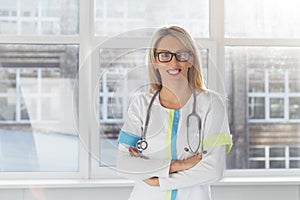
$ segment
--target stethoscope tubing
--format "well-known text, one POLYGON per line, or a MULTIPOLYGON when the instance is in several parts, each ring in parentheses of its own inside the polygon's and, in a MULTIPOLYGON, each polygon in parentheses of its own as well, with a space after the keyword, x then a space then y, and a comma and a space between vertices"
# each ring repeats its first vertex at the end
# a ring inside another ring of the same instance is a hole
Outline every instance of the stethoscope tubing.
MULTIPOLYGON (((202 129, 200 116, 196 113, 196 95, 194 91, 193 92, 193 106, 192 111, 187 117, 187 124, 186 122, 187 128, 187 138, 188 148, 185 148, 186 151, 189 151, 194 154, 198 154, 202 141, 203 138, 202 137, 201 129, 202 129), (193 149, 190 144, 189 131, 190 122, 189 124, 191 117, 196 117, 198 121, 198 130, 199 142, 195 151, 193 149)), ((161 88, 156 91, 151 99, 147 109, 147 113, 145 122, 144 127, 140 128, 142 129, 142 135, 141 139, 137 141, 136 146, 136 147, 141 153, 144 149, 145 151, 148 147, 148 144, 146 140, 146 135, 150 118, 151 110, 152 105, 156 97, 159 93, 161 89, 161 88)), ((203 144, 202 147, 203 149, 203 144)))

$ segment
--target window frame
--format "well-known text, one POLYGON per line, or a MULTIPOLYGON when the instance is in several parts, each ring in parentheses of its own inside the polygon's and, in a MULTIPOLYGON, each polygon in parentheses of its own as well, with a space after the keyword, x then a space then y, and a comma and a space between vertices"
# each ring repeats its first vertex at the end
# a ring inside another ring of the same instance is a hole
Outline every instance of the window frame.
MULTIPOLYGON (((266 91, 256 92, 249 92, 250 81, 250 77, 249 68, 247 68, 247 102, 247 106, 249 110, 249 108, 250 103, 249 102, 249 98, 263 98, 264 100, 264 118, 250 118, 249 112, 248 115, 248 122, 251 123, 274 123, 278 122, 285 123, 283 122, 295 123, 299 123, 300 121, 300 117, 295 119, 290 118, 290 98, 300 98, 300 92, 289 92, 289 86, 290 80, 288 74, 289 76, 290 69, 286 69, 284 72, 283 83, 284 87, 284 91, 280 92, 274 92, 270 91, 270 84, 272 83, 269 78, 270 73, 268 73, 272 70, 266 69, 263 70, 265 79, 264 80, 264 90, 266 91), (271 99, 283 99, 283 117, 279 118, 271 117, 271 108, 270 110, 271 103, 271 99)), ((252 69, 250 70, 254 70, 256 69, 252 69)))
MULTIPOLYGON (((79 146, 79 172, 18 172, 0 173, 0 180, 5 179, 32 179, 49 178, 68 179, 72 178, 79 179, 101 179, 106 178, 110 179, 118 177, 113 169, 106 167, 100 167, 95 156, 99 153, 100 146, 99 141, 99 119, 94 118, 94 112, 99 113, 99 107, 94 107, 95 89, 97 85, 99 72, 98 68, 92 66, 98 66, 97 62, 99 59, 98 51, 94 51, 100 44, 104 44, 108 37, 96 36, 94 23, 95 9, 94 1, 79 0, 79 34, 74 36, 18 36, 0 35, 0 44, 75 44, 79 45, 79 119, 78 130, 80 139, 79 146)), ((201 38, 196 38, 210 53, 209 66, 215 66, 208 68, 208 87, 224 95, 225 95, 224 76, 225 78, 225 46, 252 46, 289 47, 300 47, 300 39, 247 39, 225 38, 225 29, 224 18, 225 0, 210 0, 210 37, 205 39, 201 38)), ((255 170, 248 169, 244 170, 225 170, 225 182, 227 177, 264 177, 268 176, 285 177, 294 177, 295 173, 300 177, 300 169, 284 169, 268 171, 269 170, 255 170)), ((147 40, 140 38, 132 38, 123 44, 121 37, 119 41, 113 44, 106 44, 106 48, 134 48, 142 45, 149 44, 147 40)))
MULTIPOLYGON (((251 178, 256 179, 260 182, 268 182, 267 177, 276 177, 281 178, 291 184, 294 181, 289 178, 298 177, 300 176, 300 169, 227 169, 224 173, 224 182, 232 183, 233 182, 239 182, 238 178, 247 178, 251 183, 251 178)), ((264 38, 235 38, 225 37, 224 31, 223 34, 217 38, 218 44, 223 44, 222 48, 231 47, 300 47, 300 38, 290 39, 280 39, 272 38, 268 39, 264 38)), ((225 19, 224 12, 225 12, 225 0, 220 0, 219 3, 221 8, 221 4, 224 9, 219 15, 223 15, 223 19, 225 19)), ((249 92, 247 89, 247 109, 248 111, 249 92)), ((249 120, 247 112, 247 119, 248 123, 257 122, 256 120, 249 120)), ((292 123, 299 123, 298 120, 293 120, 292 123)), ((247 86, 248 84, 248 73, 247 76, 247 86)), ((223 60, 223 66, 225 66, 225 62, 223 60)), ((216 0, 211 0, 214 2, 216 0)), ((277 180, 272 180, 275 182, 277 180)), ((222 62, 222 60, 219 61, 222 62)))
POLYGON ((89 75, 87 70, 81 70, 82 64, 85 58, 85 55, 88 50, 86 43, 89 42, 90 34, 88 30, 90 25, 86 22, 89 18, 90 1, 80 0, 78 1, 79 7, 79 16, 78 20, 79 26, 79 33, 75 35, 68 35, 66 36, 62 35, 56 36, 58 35, 32 35, 0 35, 0 44, 22 44, 26 45, 35 44, 50 44, 48 45, 62 44, 79 45, 79 71, 78 82, 79 80, 78 100, 79 102, 78 107, 80 115, 78 117, 78 136, 79 140, 78 145, 78 172, 0 172, 0 180, 25 179, 72 179, 81 179, 89 177, 89 161, 89 154, 87 150, 88 146, 88 131, 89 133, 88 122, 89 124, 88 118, 89 114, 87 108, 87 99, 84 97, 87 97, 86 83, 88 83, 88 77, 89 75))

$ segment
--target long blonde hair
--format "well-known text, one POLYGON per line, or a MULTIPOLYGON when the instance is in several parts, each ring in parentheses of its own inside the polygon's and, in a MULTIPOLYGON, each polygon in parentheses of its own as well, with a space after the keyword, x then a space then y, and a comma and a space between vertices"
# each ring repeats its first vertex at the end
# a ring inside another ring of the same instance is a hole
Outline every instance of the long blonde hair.
POLYGON ((150 48, 148 52, 148 69, 150 86, 149 87, 149 92, 152 93, 162 88, 160 76, 155 69, 154 64, 155 66, 155 58, 154 54, 156 50, 158 44, 163 37, 170 35, 178 39, 186 48, 192 52, 193 58, 193 62, 191 67, 188 72, 188 80, 191 88, 196 91, 203 92, 207 90, 203 80, 201 69, 200 55, 194 40, 186 30, 180 27, 176 26, 172 26, 168 27, 163 27, 157 30, 153 36, 150 44, 150 48))

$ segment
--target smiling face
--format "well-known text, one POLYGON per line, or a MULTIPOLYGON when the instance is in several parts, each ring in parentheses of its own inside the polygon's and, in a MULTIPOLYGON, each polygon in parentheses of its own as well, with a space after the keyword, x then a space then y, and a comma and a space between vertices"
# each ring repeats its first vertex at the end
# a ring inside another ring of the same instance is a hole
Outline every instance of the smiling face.
POLYGON ((174 84, 178 83, 182 84, 183 82, 187 83, 188 75, 188 69, 192 67, 192 56, 187 48, 176 38, 170 35, 167 35, 160 40, 156 48, 155 57, 156 67, 159 71, 161 76, 163 86, 166 86, 170 84, 174 84), (171 61, 170 59, 170 55, 172 55, 171 61))

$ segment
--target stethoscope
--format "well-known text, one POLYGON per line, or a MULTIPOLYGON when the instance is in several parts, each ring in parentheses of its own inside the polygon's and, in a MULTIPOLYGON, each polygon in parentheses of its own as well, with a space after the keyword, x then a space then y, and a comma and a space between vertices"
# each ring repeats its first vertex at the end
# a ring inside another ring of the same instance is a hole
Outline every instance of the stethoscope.
MULTIPOLYGON (((198 154, 200 146, 202 146, 202 153, 206 154, 206 151, 203 151, 203 145, 201 144, 203 137, 203 136, 201 133, 201 120, 200 116, 196 113, 196 95, 194 91, 193 94, 193 100, 194 98, 192 111, 187 117, 187 122, 186 120, 187 130, 187 139, 188 147, 183 148, 186 152, 190 152, 194 154, 198 154), (190 142, 189 128, 190 124, 190 120, 193 116, 194 117, 196 118, 198 123, 197 122, 198 130, 199 142, 196 149, 195 150, 191 147, 190 142)), ((148 147, 148 143, 146 140, 146 135, 148 127, 150 117, 151 109, 153 103, 156 97, 159 93, 161 89, 160 89, 156 91, 151 99, 147 109, 147 113, 145 122, 144 129, 142 126, 142 132, 141 139, 139 139, 136 143, 136 147, 139 152, 141 152, 147 149, 148 147)))

